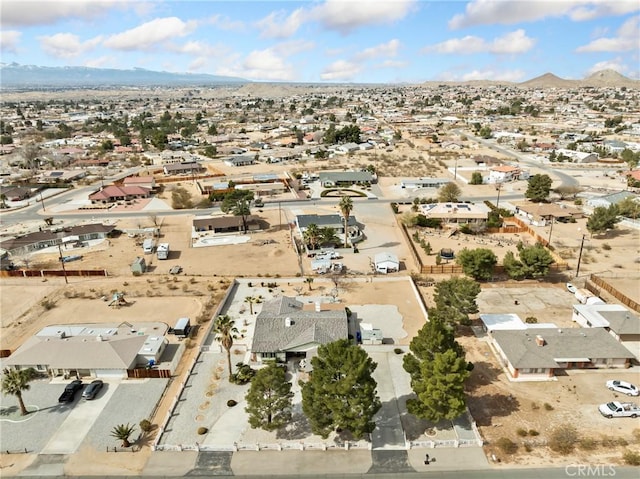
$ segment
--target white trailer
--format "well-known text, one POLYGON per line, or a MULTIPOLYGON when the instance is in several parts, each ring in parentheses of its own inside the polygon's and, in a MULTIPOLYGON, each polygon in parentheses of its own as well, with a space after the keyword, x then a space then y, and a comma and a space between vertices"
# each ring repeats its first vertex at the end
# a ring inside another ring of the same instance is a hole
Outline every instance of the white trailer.
POLYGON ((159 243, 157 247, 157 259, 159 260, 163 260, 168 259, 169 255, 169 243, 159 243))

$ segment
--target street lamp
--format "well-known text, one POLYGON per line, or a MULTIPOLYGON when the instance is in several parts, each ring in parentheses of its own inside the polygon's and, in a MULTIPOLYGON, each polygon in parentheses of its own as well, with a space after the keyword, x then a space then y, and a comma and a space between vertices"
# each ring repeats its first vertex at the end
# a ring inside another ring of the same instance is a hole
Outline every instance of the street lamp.
POLYGON ((576 272, 576 278, 578 277, 580 268, 581 260, 584 244, 585 239, 586 237, 586 233, 584 234, 582 234, 581 244, 580 246, 579 255, 576 272))
POLYGON ((551 217, 550 228, 548 239, 548 246, 551 246, 551 238, 553 227, 554 221, 554 217, 551 217))
POLYGON ((59 255, 60 255, 59 258, 63 271, 65 282, 67 285, 68 283, 68 279, 66 270, 65 265, 64 259, 62 253, 61 243, 58 243, 59 255))

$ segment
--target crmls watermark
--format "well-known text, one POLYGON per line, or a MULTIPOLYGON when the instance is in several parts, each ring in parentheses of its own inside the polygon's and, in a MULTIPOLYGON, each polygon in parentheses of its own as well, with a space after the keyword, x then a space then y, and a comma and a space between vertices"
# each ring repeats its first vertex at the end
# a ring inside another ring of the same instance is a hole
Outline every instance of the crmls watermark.
POLYGON ((616 477, 616 470, 614 465, 599 465, 577 464, 565 466, 565 474, 569 477, 616 477))

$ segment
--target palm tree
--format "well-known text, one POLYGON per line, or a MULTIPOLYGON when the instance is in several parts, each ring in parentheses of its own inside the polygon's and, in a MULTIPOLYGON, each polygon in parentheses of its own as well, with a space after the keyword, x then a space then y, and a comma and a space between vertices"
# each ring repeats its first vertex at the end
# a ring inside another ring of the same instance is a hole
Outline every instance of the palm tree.
POLYGON ((353 208, 353 204, 352 200, 349 196, 343 195, 339 203, 339 208, 343 216, 344 220, 344 247, 347 248, 348 246, 348 222, 350 214, 353 208))
POLYGON ((3 393, 16 396, 21 411, 21 415, 27 415, 28 413, 22 397, 22 392, 30 389, 29 382, 33 380, 37 375, 36 371, 32 368, 17 370, 5 368, 3 372, 3 376, 1 384, 1 389, 3 393))
POLYGON ((317 225, 312 223, 308 225, 303 234, 303 238, 306 246, 312 250, 316 249, 318 242, 320 238, 320 230, 317 225))
POLYGON ((122 447, 130 447, 131 443, 129 442, 129 438, 135 429, 135 425, 126 424, 122 424, 115 426, 111 432, 111 436, 117 439, 122 441, 122 447))
POLYGON ((245 297, 244 302, 248 303, 250 307, 250 314, 253 315, 253 304, 257 304, 262 302, 262 296, 258 295, 260 296, 249 296, 245 297))
POLYGON ((341 240, 337 237, 335 228, 329 227, 323 227, 319 229, 319 241, 321 245, 334 245, 339 243, 341 240))
POLYGON ((305 281, 308 285, 309 292, 310 291, 312 290, 311 284, 314 282, 314 278, 312 277, 307 277, 306 276, 305 281))
POLYGON ((227 352, 227 358, 229 373, 230 377, 232 375, 231 356, 230 352, 233 345, 234 339, 238 339, 238 332, 234 320, 227 315, 221 315, 217 317, 214 329, 215 337, 221 344, 227 352))

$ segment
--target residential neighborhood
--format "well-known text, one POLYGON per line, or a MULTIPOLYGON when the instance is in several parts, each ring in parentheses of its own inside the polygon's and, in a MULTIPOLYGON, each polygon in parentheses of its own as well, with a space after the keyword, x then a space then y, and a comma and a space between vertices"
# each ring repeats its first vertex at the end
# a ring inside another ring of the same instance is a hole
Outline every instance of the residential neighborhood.
POLYGON ((628 467, 638 453, 637 422, 623 414, 610 420, 600 406, 633 399, 605 385, 612 380, 638 387, 640 366, 640 203, 637 177, 640 154, 640 96, 636 81, 614 77, 608 84, 564 88, 542 78, 521 84, 307 85, 289 91, 276 84, 108 90, 92 96, 88 90, 13 93, 1 101, 3 147, 0 151, 2 322, 0 428, 1 466, 13 475, 122 474, 125 451, 135 475, 156 475, 170 463, 172 475, 257 474, 253 467, 276 475, 285 454, 298 471, 364 474, 368 471, 389 473, 382 458, 389 452, 408 471, 502 470, 582 461, 585 450, 599 463, 628 467), (554 450, 555 435, 569 431, 573 436, 570 451, 554 450))

